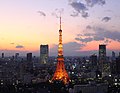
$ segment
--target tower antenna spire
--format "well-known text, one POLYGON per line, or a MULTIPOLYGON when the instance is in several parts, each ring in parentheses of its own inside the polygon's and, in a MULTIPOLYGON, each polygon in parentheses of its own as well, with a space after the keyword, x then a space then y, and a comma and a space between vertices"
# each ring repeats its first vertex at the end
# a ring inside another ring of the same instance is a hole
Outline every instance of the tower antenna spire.
POLYGON ((61 12, 60 14, 60 31, 61 29, 61 12))

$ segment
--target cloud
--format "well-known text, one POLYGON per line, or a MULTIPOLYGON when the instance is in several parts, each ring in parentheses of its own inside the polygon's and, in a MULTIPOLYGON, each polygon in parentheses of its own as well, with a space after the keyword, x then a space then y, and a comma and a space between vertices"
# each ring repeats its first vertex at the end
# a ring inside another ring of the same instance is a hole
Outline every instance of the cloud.
POLYGON ((74 11, 75 9, 78 14, 80 13, 82 17, 86 18, 87 16, 88 18, 88 13, 86 11, 88 10, 86 6, 84 6, 86 5, 80 2, 73 2, 70 4, 74 9, 74 11))
POLYGON ((9 44, 14 45, 16 43, 11 43, 9 44))
POLYGON ((88 10, 86 6, 84 6, 86 5, 80 2, 72 2, 70 5, 78 12, 80 13, 81 12, 88 10))
POLYGON ((92 28, 89 24, 88 26, 87 24, 86 29, 91 29, 92 28))
POLYGON ((25 47, 21 45, 17 45, 16 48, 23 48, 25 47))
POLYGON ((75 38, 75 40, 80 41, 85 43, 90 42, 94 39, 90 37, 84 38, 80 38, 82 37, 78 38, 75 38))
MULTIPOLYGON (((74 42, 69 42, 64 44, 63 43, 63 47, 64 55, 69 55, 69 56, 74 54, 75 55, 81 48, 85 46, 85 45, 80 43, 74 42)), ((57 53, 58 45, 54 45, 54 47, 50 49, 50 55, 55 54, 53 55, 57 55, 57 53)))
POLYGON ((120 32, 118 31, 114 31, 110 30, 100 27, 93 27, 94 33, 95 31, 95 36, 103 38, 113 39, 112 40, 120 42, 120 32))
POLYGON ((83 12, 82 15, 82 17, 86 18, 90 16, 89 15, 87 12, 83 12))
POLYGON ((87 5, 91 7, 92 7, 97 4, 100 5, 104 5, 106 3, 105 0, 85 0, 87 5))
POLYGON ((109 30, 103 27, 93 26, 94 27, 90 26, 90 29, 92 30, 87 29, 86 29, 86 33, 85 33, 81 35, 80 34, 76 36, 78 37, 75 38, 75 40, 86 43, 93 41, 103 41, 105 43, 111 43, 111 40, 115 41, 120 42, 120 32, 118 31, 109 30), (88 30, 90 31, 88 32, 87 30, 88 30))
POLYGON ((105 38, 106 37, 99 35, 98 37, 98 32, 95 36, 94 34, 93 40, 98 41, 104 40, 105 38))
POLYGON ((103 42, 106 44, 111 43, 111 41, 107 39, 103 42))
POLYGON ((41 15, 39 16, 46 16, 46 14, 44 12, 40 11, 37 12, 41 15))
POLYGON ((52 16, 55 16, 56 18, 60 18, 61 14, 65 11, 64 10, 63 8, 59 9, 55 9, 53 13, 52 11, 52 16))
POLYGON ((74 42, 67 42, 69 43, 65 43, 63 46, 65 49, 65 51, 77 51, 81 49, 81 48, 85 46, 85 45, 80 43, 74 42))
POLYGON ((85 33, 85 34, 81 36, 91 36, 95 34, 93 33, 85 33))
POLYGON ((105 0, 86 0, 83 2, 79 0, 69 0, 69 5, 73 6, 71 7, 78 13, 73 14, 75 13, 71 14, 74 18, 75 17, 79 15, 77 14, 81 14, 81 16, 85 18, 89 17, 89 13, 88 12, 90 8, 96 5, 104 5, 106 3, 105 0))
POLYGON ((79 16, 79 13, 77 12, 72 11, 74 12, 69 16, 75 17, 79 16))
POLYGON ((111 20, 111 17, 106 17, 102 18, 102 21, 107 22, 111 20))

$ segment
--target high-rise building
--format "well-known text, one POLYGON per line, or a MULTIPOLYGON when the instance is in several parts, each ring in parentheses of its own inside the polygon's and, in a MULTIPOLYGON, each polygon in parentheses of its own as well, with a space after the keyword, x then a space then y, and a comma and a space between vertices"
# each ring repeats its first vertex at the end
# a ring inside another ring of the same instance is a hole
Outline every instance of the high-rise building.
POLYGON ((119 75, 120 75, 120 57, 119 55, 116 59, 116 74, 119 75))
POLYGON ((92 69, 96 70, 97 68, 98 61, 97 60, 97 56, 98 55, 94 54, 90 56, 91 68, 92 69))
POLYGON ((110 68, 111 66, 111 73, 113 76, 116 72, 116 60, 115 53, 116 52, 112 51, 112 56, 111 63, 110 68))
POLYGON ((2 58, 4 58, 4 53, 2 53, 2 58))
POLYGON ((93 66, 97 66, 97 56, 98 55, 94 54, 90 56, 90 60, 93 66))
POLYGON ((112 51, 112 61, 116 60, 115 59, 115 53, 116 52, 112 51))
POLYGON ((49 48, 48 47, 50 46, 46 45, 40 45, 40 63, 43 64, 48 64, 49 51, 49 48))
POLYGON ((15 53, 15 59, 17 59, 19 57, 19 53, 15 53))
POLYGON ((106 60, 106 45, 99 45, 99 61, 101 61, 105 62, 106 60))
POLYGON ((65 68, 64 62, 63 51, 62 37, 61 23, 61 16, 60 19, 60 25, 59 36, 59 40, 58 51, 57 64, 56 70, 53 76, 52 81, 57 81, 55 80, 60 81, 64 82, 64 84, 65 84, 69 83, 70 79, 67 72, 65 68))
POLYGON ((32 68, 33 70, 33 64, 32 57, 32 53, 27 53, 27 59, 26 68, 29 72, 32 68))
POLYGON ((27 62, 32 62, 32 53, 27 53, 27 62))
POLYGON ((110 64, 107 59, 106 54, 106 45, 102 44, 103 45, 99 45, 99 68, 101 72, 102 77, 108 76, 111 75, 110 64))

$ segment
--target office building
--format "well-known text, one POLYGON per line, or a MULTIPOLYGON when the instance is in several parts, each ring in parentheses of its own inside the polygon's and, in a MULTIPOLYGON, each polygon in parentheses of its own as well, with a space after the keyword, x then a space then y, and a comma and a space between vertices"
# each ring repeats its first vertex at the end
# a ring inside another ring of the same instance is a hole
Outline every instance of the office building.
POLYGON ((116 60, 115 59, 115 53, 116 52, 112 51, 112 61, 116 60))
POLYGON ((40 63, 43 64, 47 64, 48 62, 49 52, 49 48, 48 47, 50 46, 46 45, 40 45, 40 63))
POLYGON ((96 69, 97 67, 97 56, 98 55, 94 54, 90 56, 90 61, 93 69, 96 69))
POLYGON ((114 75, 115 75, 116 71, 116 60, 115 53, 116 52, 112 51, 112 55, 111 62, 111 67, 110 65, 111 69, 111 74, 114 75))
POLYGON ((2 53, 2 58, 4 58, 4 53, 2 53))
POLYGON ((120 75, 120 56, 116 58, 116 74, 119 75, 120 75))
POLYGON ((27 62, 32 62, 32 53, 27 53, 27 62))
POLYGON ((106 45, 99 45, 99 60, 101 63, 101 60, 104 64, 106 60, 106 45))
POLYGON ((103 45, 99 45, 99 69, 102 75, 102 77, 106 76, 106 72, 105 71, 107 67, 105 66, 107 66, 106 57, 106 45, 102 44, 103 45))
POLYGON ((18 59, 19 55, 19 53, 15 53, 15 59, 18 59))

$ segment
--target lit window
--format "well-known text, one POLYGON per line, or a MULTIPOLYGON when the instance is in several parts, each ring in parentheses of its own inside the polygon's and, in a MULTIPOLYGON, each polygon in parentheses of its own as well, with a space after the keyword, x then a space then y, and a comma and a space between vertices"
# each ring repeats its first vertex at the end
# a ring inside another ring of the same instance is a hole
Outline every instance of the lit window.
POLYGON ((114 80, 117 81, 117 79, 114 80))

